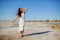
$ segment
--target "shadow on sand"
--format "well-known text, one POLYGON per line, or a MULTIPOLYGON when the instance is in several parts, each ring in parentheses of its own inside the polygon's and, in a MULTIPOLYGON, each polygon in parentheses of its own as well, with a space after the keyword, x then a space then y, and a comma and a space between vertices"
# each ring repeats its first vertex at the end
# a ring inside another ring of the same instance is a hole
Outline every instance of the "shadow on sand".
POLYGON ((31 36, 36 35, 45 34, 53 31, 43 31, 45 32, 40 32, 29 34, 23 35, 26 36, 31 36))

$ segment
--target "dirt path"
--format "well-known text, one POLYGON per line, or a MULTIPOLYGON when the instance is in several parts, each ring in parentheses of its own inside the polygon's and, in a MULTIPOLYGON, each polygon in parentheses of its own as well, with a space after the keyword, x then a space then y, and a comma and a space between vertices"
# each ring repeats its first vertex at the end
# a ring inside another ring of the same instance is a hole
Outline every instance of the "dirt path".
POLYGON ((18 27, 14 27, 2 29, 0 31, 0 40, 60 40, 60 30, 57 30, 51 29, 47 27, 43 27, 39 26, 41 27, 25 27, 25 31, 24 36, 23 38, 19 37, 19 34, 17 30, 18 30, 18 27))

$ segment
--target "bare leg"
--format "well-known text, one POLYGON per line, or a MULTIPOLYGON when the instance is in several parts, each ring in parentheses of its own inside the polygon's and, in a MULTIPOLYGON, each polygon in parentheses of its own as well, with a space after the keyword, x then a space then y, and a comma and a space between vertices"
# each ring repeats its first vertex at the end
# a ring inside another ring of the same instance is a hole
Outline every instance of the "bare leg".
POLYGON ((24 31, 25 30, 21 31, 20 30, 21 37, 23 37, 24 31))

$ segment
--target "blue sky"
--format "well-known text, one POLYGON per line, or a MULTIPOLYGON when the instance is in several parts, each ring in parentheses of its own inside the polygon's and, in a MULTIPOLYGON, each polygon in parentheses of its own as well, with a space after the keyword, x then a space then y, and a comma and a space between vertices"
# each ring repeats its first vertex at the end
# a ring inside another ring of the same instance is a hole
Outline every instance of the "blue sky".
POLYGON ((28 8, 28 10, 25 16, 25 19, 28 20, 42 20, 51 19, 49 20, 56 19, 60 19, 60 1, 58 0, 0 0, 0 20, 12 20, 16 17, 17 11, 19 7, 24 8, 28 8))

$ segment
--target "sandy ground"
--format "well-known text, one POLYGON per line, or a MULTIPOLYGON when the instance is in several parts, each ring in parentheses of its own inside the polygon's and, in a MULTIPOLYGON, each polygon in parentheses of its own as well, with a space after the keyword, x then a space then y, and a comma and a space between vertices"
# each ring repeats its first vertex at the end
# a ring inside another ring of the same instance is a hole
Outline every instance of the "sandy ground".
POLYGON ((13 27, 0 29, 0 40, 60 40, 60 30, 51 29, 51 28, 44 26, 46 27, 42 26, 37 26, 39 27, 35 26, 37 27, 25 27, 24 37, 22 38, 18 35, 20 35, 18 32, 18 27, 13 27))

